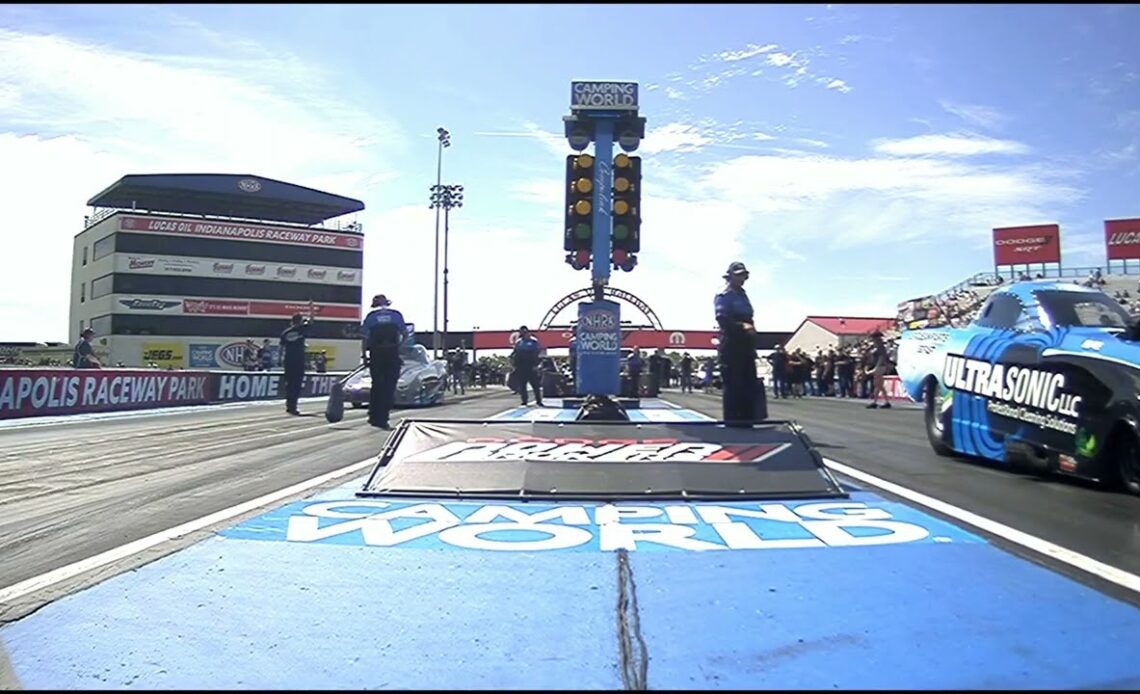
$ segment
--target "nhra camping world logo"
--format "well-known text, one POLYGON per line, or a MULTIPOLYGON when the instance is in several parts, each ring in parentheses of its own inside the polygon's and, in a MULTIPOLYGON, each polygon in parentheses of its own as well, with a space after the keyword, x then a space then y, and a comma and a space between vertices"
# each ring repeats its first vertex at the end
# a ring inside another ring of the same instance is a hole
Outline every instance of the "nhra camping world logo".
POLYGON ((791 447, 791 443, 739 444, 720 444, 680 441, 676 439, 618 440, 596 440, 576 438, 562 438, 554 439, 532 438, 507 440, 482 437, 450 443, 418 452, 405 459, 409 462, 440 461, 445 462, 530 461, 613 463, 761 463, 791 447))
POLYGON ((160 311, 180 305, 180 302, 172 301, 166 301, 154 299, 150 300, 136 299, 121 299, 118 303, 131 310, 153 310, 160 311))

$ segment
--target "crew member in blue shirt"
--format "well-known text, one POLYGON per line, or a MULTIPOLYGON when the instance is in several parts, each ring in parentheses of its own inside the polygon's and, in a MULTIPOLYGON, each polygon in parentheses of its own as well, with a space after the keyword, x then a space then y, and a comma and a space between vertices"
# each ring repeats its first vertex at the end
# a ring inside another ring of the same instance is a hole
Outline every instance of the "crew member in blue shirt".
POLYGON ((539 407, 543 407, 540 375, 538 369, 542 349, 540 344, 532 335, 527 326, 521 326, 519 330, 519 338, 515 345, 511 356, 512 364, 515 370, 515 378, 518 385, 522 406, 528 406, 528 385, 534 389, 536 403, 539 407))
POLYGON ((757 385, 755 333, 753 308, 743 286, 750 274, 742 262, 736 261, 731 264, 724 276, 727 287, 715 297, 715 316, 720 329, 718 350, 723 386, 723 418, 728 426, 750 427, 755 420, 756 391, 757 385))
POLYGON ((309 324, 300 314, 293 314, 291 321, 291 325, 280 335, 281 359, 284 372, 286 407, 286 412, 295 415, 300 414, 297 408, 305 376, 305 352, 306 340, 309 324))
POLYGON ((370 399, 368 414, 369 423, 375 427, 390 430, 389 415, 394 403, 395 392, 401 369, 400 348, 407 337, 407 326, 401 313, 390 307, 390 302, 384 294, 374 296, 371 310, 362 321, 362 358, 368 366, 371 378, 370 399))

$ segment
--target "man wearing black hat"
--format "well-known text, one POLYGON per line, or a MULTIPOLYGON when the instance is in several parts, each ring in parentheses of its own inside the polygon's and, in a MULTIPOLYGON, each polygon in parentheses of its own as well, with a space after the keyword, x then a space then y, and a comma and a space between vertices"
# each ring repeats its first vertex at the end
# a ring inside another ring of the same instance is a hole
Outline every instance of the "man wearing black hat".
POLYGON ((720 328, 718 351, 723 385, 723 418, 728 426, 750 427, 755 419, 755 405, 757 384, 755 334, 753 308, 743 286, 750 274, 742 262, 736 261, 731 264, 724 276, 728 286, 714 299, 716 319, 720 328))
POLYGON ((373 297, 372 309, 362 321, 362 359, 368 364, 371 380, 368 416, 370 425, 389 430, 389 415, 393 405, 395 392, 401 369, 400 348, 407 336, 407 326, 401 313, 390 307, 390 301, 383 294, 373 297))
POLYGON ((528 386, 533 388, 535 394, 536 402, 539 407, 543 407, 540 375, 538 369, 542 349, 540 344, 531 334, 526 325, 520 327, 518 340, 515 344, 511 359, 523 406, 528 406, 528 386))

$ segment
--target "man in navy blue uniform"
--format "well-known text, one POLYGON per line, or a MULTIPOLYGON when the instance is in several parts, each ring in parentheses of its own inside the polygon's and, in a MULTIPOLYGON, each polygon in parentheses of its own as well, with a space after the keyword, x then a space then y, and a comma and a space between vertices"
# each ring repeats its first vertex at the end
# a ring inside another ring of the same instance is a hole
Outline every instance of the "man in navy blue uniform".
POLYGON ((389 417, 402 364, 398 351, 407 337, 407 326, 401 313, 390 307, 390 301, 383 294, 373 297, 372 309, 362 321, 362 358, 368 366, 371 378, 370 399, 368 414, 369 422, 372 426, 390 430, 389 417))
POLYGON ((755 419, 756 390, 757 384, 755 334, 753 308, 743 286, 750 274, 742 262, 737 261, 731 264, 724 276, 727 286, 714 300, 716 320, 720 328, 718 351, 723 385, 723 419, 730 426, 750 427, 755 419))
POLYGON ((300 414, 297 408, 305 376, 305 345, 309 323, 299 314, 293 314, 291 324, 280 336, 281 357, 285 382, 286 412, 295 415, 300 414))
POLYGON ((538 369, 542 349, 540 344, 531 334, 527 326, 522 326, 519 330, 519 340, 515 343, 511 358, 514 367, 522 405, 528 405, 528 386, 533 388, 537 405, 543 407, 540 376, 538 369))

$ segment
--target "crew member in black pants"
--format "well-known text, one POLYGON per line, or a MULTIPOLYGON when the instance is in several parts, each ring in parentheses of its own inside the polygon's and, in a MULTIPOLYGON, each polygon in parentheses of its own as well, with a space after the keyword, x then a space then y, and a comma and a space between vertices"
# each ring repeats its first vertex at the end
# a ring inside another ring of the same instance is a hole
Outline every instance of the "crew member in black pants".
POLYGON ((723 418, 727 426, 750 427, 755 422, 756 414, 757 384, 755 334, 753 322, 753 309, 743 286, 750 275, 742 262, 732 262, 724 276, 727 283, 727 288, 717 295, 714 302, 716 317, 720 330, 718 350, 723 384, 723 418))

